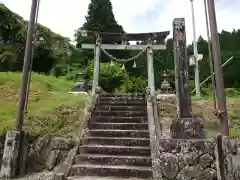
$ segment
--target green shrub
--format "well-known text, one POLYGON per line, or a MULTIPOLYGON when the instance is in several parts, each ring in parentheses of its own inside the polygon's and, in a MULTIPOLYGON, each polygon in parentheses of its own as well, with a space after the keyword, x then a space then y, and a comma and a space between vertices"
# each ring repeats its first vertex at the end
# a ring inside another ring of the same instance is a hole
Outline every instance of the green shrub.
POLYGON ((201 94, 204 96, 210 95, 211 93, 210 89, 208 88, 201 88, 200 91, 201 89, 201 94))
POLYGON ((225 94, 229 97, 233 97, 239 95, 239 91, 238 93, 237 89, 233 88, 226 88, 225 90, 225 94))
MULTIPOLYGON (((121 65, 122 64, 116 63, 115 63, 111 65, 108 63, 100 63, 100 71, 99 84, 104 91, 109 92, 114 92, 114 90, 118 88, 124 83, 125 75, 126 74, 124 70, 121 65)), ((94 67, 93 62, 90 62, 88 66, 88 74, 90 78, 91 80, 93 76, 93 71, 94 67)))
POLYGON ((137 77, 131 76, 127 76, 125 80, 123 85, 120 87, 120 91, 133 93, 134 92, 138 92, 145 89, 147 86, 147 79, 143 77, 137 77))
POLYGON ((189 83, 188 84, 190 92, 195 89, 195 84, 194 80, 189 80, 189 83))

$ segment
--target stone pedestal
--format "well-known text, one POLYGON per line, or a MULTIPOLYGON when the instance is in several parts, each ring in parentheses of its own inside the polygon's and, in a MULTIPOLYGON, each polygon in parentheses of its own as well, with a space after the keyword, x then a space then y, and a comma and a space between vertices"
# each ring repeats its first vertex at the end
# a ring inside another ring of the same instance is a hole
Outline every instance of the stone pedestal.
POLYGON ((188 139, 205 138, 204 133, 202 120, 199 118, 178 118, 180 119, 175 119, 173 120, 170 128, 171 130, 171 134, 172 138, 179 139, 188 139))
POLYGON ((11 178, 25 171, 25 166, 27 155, 27 141, 26 136, 22 131, 22 133, 19 131, 9 131, 11 132, 7 132, 4 147, 4 154, 3 154, 1 170, 0 175, 1 178, 11 178))

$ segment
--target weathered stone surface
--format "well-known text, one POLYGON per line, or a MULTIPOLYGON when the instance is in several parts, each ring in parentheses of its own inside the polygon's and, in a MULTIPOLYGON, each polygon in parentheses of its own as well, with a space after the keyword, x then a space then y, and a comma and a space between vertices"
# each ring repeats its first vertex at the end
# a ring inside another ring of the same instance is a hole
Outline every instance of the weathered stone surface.
POLYGON ((225 177, 224 178, 228 180, 237 179, 238 179, 240 170, 239 170, 240 168, 238 168, 238 161, 237 157, 233 157, 238 153, 238 148, 240 148, 240 137, 224 137, 223 135, 222 140, 223 155, 224 165, 222 169, 220 169, 224 172, 222 173, 225 177), (237 159, 234 159, 235 158, 237 159))
POLYGON ((211 166, 214 162, 214 158, 209 154, 205 154, 201 156, 199 161, 199 165, 200 164, 202 168, 206 168, 211 166))
POLYGON ((208 169, 204 169, 203 171, 198 172, 195 178, 193 179, 196 180, 216 180, 217 176, 216 170, 211 168, 206 168, 208 169))
POLYGON ((51 144, 52 140, 51 136, 47 135, 46 135, 41 138, 39 138, 34 149, 34 153, 36 154, 36 162, 39 164, 44 164, 44 163, 51 152, 52 151, 52 147, 51 144))
POLYGON ((233 171, 233 175, 236 180, 239 179, 240 179, 240 167, 238 166, 236 167, 235 167, 233 171))
POLYGON ((216 179, 215 151, 216 143, 215 139, 160 139, 159 144, 158 152, 159 156, 159 165, 161 169, 162 178, 168 180, 197 180, 199 179, 195 179, 199 177, 204 177, 208 173, 212 173, 213 175, 206 176, 206 178, 210 178, 209 180, 213 177, 214 180, 216 179), (198 174, 201 172, 202 174, 198 174))
POLYGON ((163 101, 167 101, 173 104, 177 103, 176 102, 176 95, 174 94, 167 94, 157 93, 157 96, 156 97, 158 101, 162 102, 163 101))
POLYGON ((160 139, 159 142, 159 146, 158 151, 159 153, 163 152, 176 153, 186 153, 195 151, 196 152, 200 155, 207 153, 212 154, 214 154, 216 143, 217 142, 213 139, 172 139, 160 139))
POLYGON ((65 161, 58 166, 57 167, 54 172, 54 175, 53 180, 65 180, 74 161, 74 157, 75 157, 78 151, 78 146, 75 146, 74 148, 70 150, 65 161))
POLYGON ((11 131, 6 134, 6 138, 4 148, 3 161, 2 161, 0 177, 3 178, 10 178, 15 176, 17 172, 17 164, 18 158, 20 154, 19 150, 21 137, 21 133, 18 131, 11 131))
POLYGON ((208 153, 212 155, 214 154, 215 150, 216 142, 210 141, 204 141, 204 144, 203 153, 208 153))
POLYGON ((191 152, 184 154, 184 160, 187 165, 191 166, 192 165, 196 165, 198 162, 198 156, 197 152, 191 152))
POLYGON ((51 170, 57 165, 60 160, 60 156, 61 152, 60 150, 56 150, 52 151, 48 157, 46 162, 46 166, 47 170, 51 170))
POLYGON ((177 153, 176 155, 178 159, 178 164, 180 171, 182 169, 187 165, 185 161, 182 153, 177 153))
POLYGON ((190 180, 194 178, 201 170, 202 172, 202 168, 199 166, 187 166, 183 168, 178 174, 176 178, 176 180, 190 180))
POLYGON ((179 170, 178 164, 178 160, 176 156, 174 154, 168 153, 164 153, 160 155, 160 160, 159 158, 161 170, 163 175, 164 176, 169 179, 174 179, 176 176, 179 170))
POLYGON ((76 143, 72 140, 59 137, 52 137, 48 135, 45 135, 37 140, 36 145, 31 148, 31 152, 29 153, 28 164, 28 170, 31 171, 35 171, 39 172, 43 170, 45 168, 49 170, 51 170, 57 165, 62 162, 63 162, 66 157, 69 150, 73 148, 76 143))
POLYGON ((203 125, 202 121, 198 118, 178 118, 180 119, 175 119, 172 121, 171 128, 170 126, 172 138, 181 139, 189 139, 204 138, 203 125))
POLYGON ((177 110, 179 117, 183 118, 184 117, 191 117, 191 103, 188 84, 189 77, 188 76, 188 65, 189 65, 187 56, 186 45, 186 36, 185 19, 183 18, 175 18, 173 22, 173 26, 174 56, 175 76, 175 85, 177 100, 177 106, 178 106, 177 110))
POLYGON ((74 147, 75 143, 73 140, 69 139, 68 139, 57 137, 53 139, 52 140, 52 149, 67 150, 72 149, 74 147))

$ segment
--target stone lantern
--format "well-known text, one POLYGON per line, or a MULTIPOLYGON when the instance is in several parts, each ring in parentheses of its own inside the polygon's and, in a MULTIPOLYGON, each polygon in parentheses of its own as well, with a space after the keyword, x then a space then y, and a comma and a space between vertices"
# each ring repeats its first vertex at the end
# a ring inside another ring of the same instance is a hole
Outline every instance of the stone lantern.
POLYGON ((77 73, 75 78, 76 82, 76 86, 72 88, 70 92, 68 93, 76 94, 83 93, 87 93, 89 88, 87 73, 87 70, 82 71, 84 72, 77 73))
POLYGON ((167 71, 164 71, 163 76, 164 79, 161 85, 161 89, 163 93, 169 93, 169 90, 170 92, 172 88, 171 88, 170 84, 167 80, 167 76, 168 77, 170 76, 165 72, 167 71))
POLYGON ((84 76, 84 72, 79 72, 81 73, 76 73, 76 78, 75 76, 76 81, 76 85, 83 85, 85 82, 84 76))

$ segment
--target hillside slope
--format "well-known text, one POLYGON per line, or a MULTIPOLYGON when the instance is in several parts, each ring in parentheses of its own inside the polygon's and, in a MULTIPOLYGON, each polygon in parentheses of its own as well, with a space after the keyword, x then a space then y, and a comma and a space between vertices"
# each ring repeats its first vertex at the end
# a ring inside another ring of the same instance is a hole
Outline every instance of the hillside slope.
MULTIPOLYGON (((51 76, 46 76, 33 73, 32 80, 29 97, 28 111, 25 115, 25 122, 24 127, 32 134, 37 135, 41 135, 47 133, 69 133, 69 128, 75 128, 78 118, 73 119, 73 113, 76 117, 77 114, 81 119, 81 110, 83 109, 86 96, 82 95, 77 95, 68 94, 68 91, 73 87, 74 83, 69 81, 67 81, 62 78, 58 78, 51 76)), ((21 80, 21 74, 19 73, 8 72, 6 73, 0 72, 0 132, 1 134, 12 128, 14 128, 15 124, 16 115, 19 96, 19 91, 21 80)))

